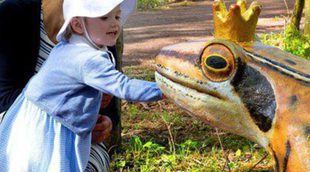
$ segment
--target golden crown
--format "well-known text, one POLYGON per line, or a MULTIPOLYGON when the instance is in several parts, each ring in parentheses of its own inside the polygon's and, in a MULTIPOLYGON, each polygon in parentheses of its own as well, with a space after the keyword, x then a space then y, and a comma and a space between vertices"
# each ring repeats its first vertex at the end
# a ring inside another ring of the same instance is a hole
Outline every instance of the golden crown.
POLYGON ((246 10, 246 0, 237 0, 237 4, 231 5, 228 12, 223 0, 215 0, 213 7, 214 29, 214 37, 227 39, 232 41, 240 43, 245 42, 252 42, 255 38, 255 33, 258 17, 261 11, 261 6, 255 1, 251 3, 250 7, 246 10))

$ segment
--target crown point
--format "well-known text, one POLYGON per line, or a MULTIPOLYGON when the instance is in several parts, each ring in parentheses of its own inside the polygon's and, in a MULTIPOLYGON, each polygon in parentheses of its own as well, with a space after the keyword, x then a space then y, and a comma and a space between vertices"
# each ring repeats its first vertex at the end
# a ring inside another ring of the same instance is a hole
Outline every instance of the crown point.
POLYGON ((237 3, 240 7, 241 9, 241 13, 244 13, 246 10, 246 1, 244 0, 238 0, 237 3))
POLYGON ((214 36, 217 38, 222 38, 230 40, 238 43, 245 42, 254 42, 256 26, 261 9, 261 7, 255 0, 248 9, 246 9, 246 0, 237 0, 237 4, 231 5, 228 13, 224 3, 222 0, 216 0, 213 5, 214 29, 214 36))
POLYGON ((229 13, 237 15, 241 15, 241 10, 239 5, 235 4, 234 4, 230 6, 229 13))
POLYGON ((259 15, 261 11, 261 6, 258 4, 253 4, 253 10, 255 14, 259 15))
POLYGON ((232 9, 237 9, 235 8, 240 9, 240 6, 238 4, 234 4, 229 7, 232 9))
POLYGON ((213 12, 218 12, 222 14, 226 14, 227 12, 225 5, 223 0, 215 0, 215 2, 213 4, 213 12))

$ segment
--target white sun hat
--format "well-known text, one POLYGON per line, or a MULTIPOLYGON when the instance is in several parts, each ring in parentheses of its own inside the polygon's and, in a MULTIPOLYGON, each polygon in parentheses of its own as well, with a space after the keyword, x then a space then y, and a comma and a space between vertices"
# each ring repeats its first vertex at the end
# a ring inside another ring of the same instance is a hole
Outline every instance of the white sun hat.
POLYGON ((131 13, 135 11, 136 7, 136 0, 64 0, 63 5, 64 23, 57 35, 55 40, 59 41, 61 40, 70 22, 73 17, 98 17, 103 16, 107 14, 113 10, 116 6, 120 5, 121 13, 120 19, 122 25, 125 23, 128 17, 131 13))

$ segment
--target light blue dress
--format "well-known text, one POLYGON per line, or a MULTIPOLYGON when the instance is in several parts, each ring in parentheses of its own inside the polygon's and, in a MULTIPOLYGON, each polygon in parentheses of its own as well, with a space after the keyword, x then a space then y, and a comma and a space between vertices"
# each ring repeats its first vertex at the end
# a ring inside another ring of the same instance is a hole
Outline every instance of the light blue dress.
POLYGON ((16 100, 10 109, 8 110, 0 127, 1 138, 0 143, 0 171, 4 172, 8 171, 17 172, 58 172, 70 172, 81 171, 81 169, 85 169, 85 164, 87 164, 88 160, 89 151, 90 145, 90 134, 85 137, 80 137, 61 124, 26 98, 23 93, 16 99, 16 100))
POLYGON ((131 79, 116 70, 107 52, 103 51, 98 51, 89 46, 82 37, 73 36, 69 43, 64 42, 59 44, 55 47, 39 72, 30 81, 24 90, 7 112, 0 127, 0 171, 25 172, 71 172, 84 171, 88 162, 89 158, 91 142, 91 132, 96 122, 101 100, 102 93, 113 95, 126 100, 135 101, 153 101, 161 99, 162 94, 156 83, 133 79, 131 79))

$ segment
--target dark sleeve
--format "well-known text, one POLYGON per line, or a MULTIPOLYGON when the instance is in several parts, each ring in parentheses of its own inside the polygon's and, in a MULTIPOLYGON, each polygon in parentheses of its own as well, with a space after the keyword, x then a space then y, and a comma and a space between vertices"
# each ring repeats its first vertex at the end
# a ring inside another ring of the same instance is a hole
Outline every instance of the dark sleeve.
POLYGON ((36 20, 38 18, 37 11, 38 6, 41 3, 29 3, 33 1, 31 0, 25 3, 20 0, 6 0, 0 4, 0 112, 7 110, 22 90, 27 82, 34 73, 34 69, 36 61, 36 57, 38 46, 37 34, 39 27, 36 20))

